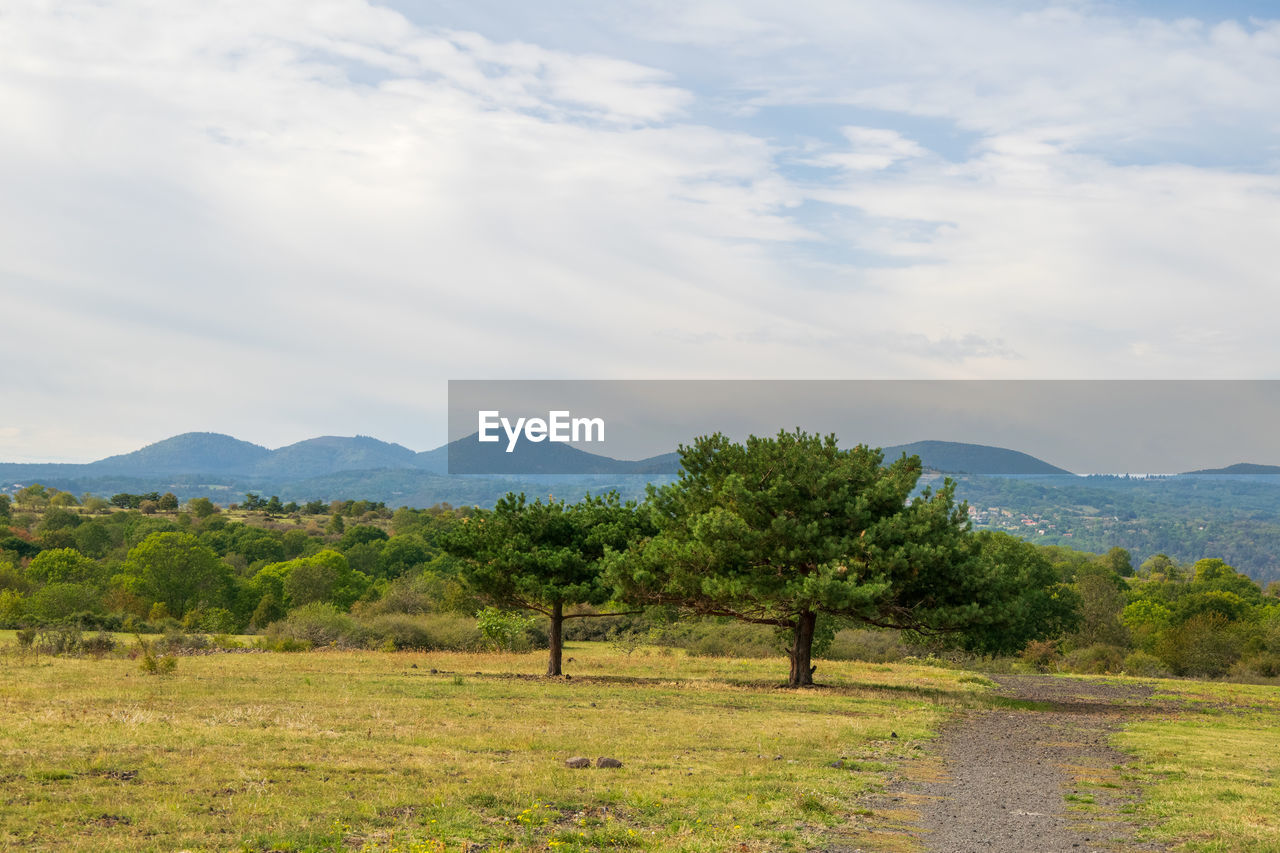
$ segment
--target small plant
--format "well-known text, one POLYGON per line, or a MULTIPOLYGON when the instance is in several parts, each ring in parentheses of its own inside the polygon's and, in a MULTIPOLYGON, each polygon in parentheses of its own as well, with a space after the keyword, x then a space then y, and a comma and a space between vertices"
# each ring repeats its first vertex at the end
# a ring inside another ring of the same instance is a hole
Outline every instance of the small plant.
POLYGON ((609 638, 610 645, 616 651, 624 654, 629 657, 644 644, 647 634, 638 631, 619 628, 609 638))
POLYGON ((153 652, 150 644, 142 638, 140 634, 135 633, 141 656, 139 667, 145 673, 156 675, 165 675, 173 673, 176 669, 177 663, 177 658, 171 655, 162 655, 157 657, 153 652))
POLYGON ((516 822, 524 826, 533 827, 539 827, 547 825, 560 817, 560 813, 555 810, 547 803, 536 802, 533 806, 525 809, 516 816, 516 822))
POLYGON ((83 639, 82 644, 83 651, 97 659, 101 658, 115 650, 117 644, 112 635, 106 631, 101 631, 94 635, 83 639))

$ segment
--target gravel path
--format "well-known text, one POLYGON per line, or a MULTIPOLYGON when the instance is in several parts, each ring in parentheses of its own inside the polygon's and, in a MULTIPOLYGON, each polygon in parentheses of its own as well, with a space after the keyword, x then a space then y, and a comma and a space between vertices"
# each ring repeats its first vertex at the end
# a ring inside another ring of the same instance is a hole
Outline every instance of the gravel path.
POLYGON ((1014 698, 1052 704, 1049 711, 996 710, 967 713, 944 729, 935 753, 942 764, 934 778, 904 783, 901 793, 914 800, 925 849, 934 853, 1085 853, 1093 851, 1151 851, 1165 848, 1133 841, 1133 826, 1119 810, 1137 794, 1119 772, 1129 758, 1108 745, 1108 737, 1127 719, 1152 712, 1149 686, 1090 682, 1044 676, 995 676, 1004 694, 1014 698))
POLYGON ((1151 687, 1043 676, 996 675, 1001 695, 1048 705, 1036 710, 1000 709, 964 712, 944 727, 938 740, 902 767, 900 777, 885 794, 869 800, 870 813, 847 843, 826 847, 823 853, 867 853, 923 849, 932 853, 1114 853, 1121 851, 1161 851, 1167 848, 1134 840, 1135 823, 1120 810, 1140 793, 1121 771, 1130 758, 1109 746, 1108 739, 1126 720, 1162 711, 1151 703, 1151 687))

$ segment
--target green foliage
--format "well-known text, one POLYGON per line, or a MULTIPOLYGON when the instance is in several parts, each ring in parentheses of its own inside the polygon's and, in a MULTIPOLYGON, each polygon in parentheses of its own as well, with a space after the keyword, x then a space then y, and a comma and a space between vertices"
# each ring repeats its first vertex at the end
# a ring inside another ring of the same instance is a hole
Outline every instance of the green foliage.
POLYGON ((1075 649, 1063 656, 1062 667, 1071 672, 1086 674, 1108 674, 1119 673, 1123 670, 1125 661, 1125 651, 1121 647, 1100 643, 1075 649))
MULTIPOLYGON (((697 439, 692 447, 680 447, 682 469, 678 482, 650 492, 650 516, 658 534, 613 561, 612 576, 627 599, 648 604, 675 604, 693 611, 794 629, 791 684, 811 684, 811 641, 818 613, 868 625, 955 633, 977 647, 1020 646, 1025 640, 1012 632, 1041 627, 1028 616, 1038 604, 1018 601, 1026 590, 1024 574, 1039 578, 1044 567, 1005 545, 1010 559, 983 563, 977 541, 969 535, 965 508, 955 506, 951 484, 908 501, 920 473, 920 459, 904 457, 884 467, 881 452, 863 446, 841 451, 833 436, 822 438, 798 431, 736 444, 721 434, 697 439)), ((1058 612, 1047 592, 1039 605, 1058 612)))
POLYGON ((176 657, 172 655, 155 656, 150 643, 144 640, 139 633, 135 635, 140 655, 139 667, 143 672, 151 675, 162 676, 168 675, 176 671, 177 663, 176 657))
POLYGON ((1217 677, 1225 674, 1240 656, 1243 644, 1239 629, 1220 614, 1210 613, 1196 616, 1166 631, 1156 643, 1156 654, 1175 675, 1196 677, 1217 677))
POLYGON ((202 606, 220 606, 227 600, 231 577, 229 568, 212 549, 198 541, 194 534, 165 532, 152 534, 129 551, 124 568, 135 580, 141 594, 163 603, 170 614, 180 617, 190 609, 202 606))
POLYGON ((1154 655, 1141 650, 1136 650, 1126 656, 1123 663, 1123 670, 1125 674, 1137 677, 1167 677, 1171 674, 1168 669, 1160 659, 1154 655))
POLYGON ((15 589, 0 589, 0 627, 7 628, 12 628, 20 626, 24 620, 26 608, 22 593, 15 589))
POLYGON ((369 525, 356 525, 346 529, 337 546, 339 550, 345 551, 357 545, 386 542, 389 537, 384 531, 377 527, 369 525))
POLYGON ((268 626, 266 634, 269 640, 289 639, 304 642, 314 646, 334 645, 353 634, 358 625, 354 618, 331 604, 317 601, 303 605, 290 611, 286 618, 268 626))
POLYGON ((608 551, 625 548, 637 529, 635 505, 621 503, 616 493, 588 498, 572 505, 554 501, 529 503, 524 495, 506 494, 491 512, 475 515, 441 533, 438 542, 446 552, 461 559, 461 570, 470 588, 487 602, 503 609, 528 609, 550 616, 548 675, 560 675, 563 619, 575 617, 565 607, 577 604, 602 604, 610 599, 612 590, 602 577, 602 565, 608 551))
POLYGON ((896 662, 917 652, 905 643, 901 632, 883 629, 857 629, 847 628, 836 632, 830 648, 825 656, 833 660, 854 660, 878 663, 896 662))
POLYGON ((99 573, 99 565, 93 560, 84 556, 72 548, 58 548, 44 551, 34 557, 28 565, 26 571, 27 577, 38 583, 69 583, 82 584, 96 580, 99 573))
POLYGON ((195 517, 202 520, 214 515, 220 511, 217 505, 212 502, 208 497, 196 497, 188 501, 187 508, 195 517))
POLYGON ((266 627, 271 623, 285 616, 285 610, 279 598, 269 591, 261 597, 250 618, 249 626, 250 630, 260 630, 266 627))
POLYGON ((91 590, 80 584, 61 582, 46 584, 26 598, 23 604, 24 616, 39 624, 50 624, 62 622, 77 614, 88 612, 101 612, 100 598, 91 590))
MULTIPOLYGON (((455 614, 385 614, 361 621, 358 635, 368 648, 384 648, 389 646, 398 650, 443 651, 471 651, 480 649, 485 641, 474 620, 455 614)), ((529 640, 525 637, 516 644, 528 646, 529 640)))
POLYGON ((281 594, 287 606, 294 607, 315 602, 331 602, 344 609, 348 608, 366 592, 370 580, 362 573, 351 569, 345 556, 333 550, 325 549, 311 556, 296 559, 285 563, 266 566, 258 575, 263 575, 264 584, 271 576, 282 576, 281 594))
POLYGON ((496 650, 509 651, 524 651, 527 647, 526 635, 536 622, 535 618, 525 613, 503 610, 491 606, 483 609, 476 614, 476 625, 490 647, 496 650))

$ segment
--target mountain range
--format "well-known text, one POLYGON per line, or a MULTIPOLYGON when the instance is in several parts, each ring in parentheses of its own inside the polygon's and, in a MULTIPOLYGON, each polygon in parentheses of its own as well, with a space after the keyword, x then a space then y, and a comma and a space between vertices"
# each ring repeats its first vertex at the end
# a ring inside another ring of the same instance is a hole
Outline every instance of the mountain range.
MULTIPOLYGON (((272 449, 214 432, 191 432, 165 439, 135 451, 84 464, 52 464, 0 463, 0 491, 35 482, 78 493, 172 491, 183 499, 204 495, 222 503, 238 500, 245 491, 279 495, 283 500, 325 500, 355 498, 386 501, 390 505, 429 505, 436 502, 489 503, 509 490, 539 494, 551 489, 567 497, 614 488, 628 497, 641 497, 648 482, 667 482, 678 472, 678 454, 672 452, 640 460, 620 460, 583 451, 563 443, 523 443, 510 455, 498 445, 464 440, 422 452, 367 436, 323 436, 272 449), (483 475, 448 476, 451 449, 455 468, 491 472, 483 475)), ((1071 472, 1019 451, 970 443, 923 441, 882 448, 886 462, 904 455, 919 455, 927 470, 944 473, 1031 477, 1074 476, 1071 472)), ((1188 473, 1221 476, 1280 474, 1280 467, 1243 464, 1188 473)))

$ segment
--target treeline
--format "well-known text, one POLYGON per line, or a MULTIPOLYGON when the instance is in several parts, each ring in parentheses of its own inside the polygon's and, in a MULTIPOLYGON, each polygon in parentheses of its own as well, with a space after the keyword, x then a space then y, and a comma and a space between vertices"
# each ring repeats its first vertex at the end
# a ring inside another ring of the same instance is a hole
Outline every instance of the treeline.
POLYGON ((381 502, 336 501, 303 518, 312 507, 297 507, 293 518, 275 518, 272 503, 248 495, 246 503, 256 507, 236 520, 206 498, 196 498, 184 506, 124 508, 131 500, 80 499, 56 490, 30 487, 13 502, 0 495, 0 624, 10 627, 73 622, 88 628, 154 631, 177 627, 221 634, 260 630, 295 607, 321 601, 347 610, 358 602, 377 602, 399 578, 438 571, 453 575, 434 540, 439 531, 468 512, 446 506, 391 512, 381 502))
POLYGON ((1100 555, 1029 543, 998 532, 971 533, 949 487, 909 499, 919 475, 918 459, 884 465, 876 450, 836 450, 834 441, 787 433, 741 446, 715 435, 685 450, 683 477, 636 505, 609 495, 568 504, 509 495, 491 510, 437 506, 421 510, 356 500, 293 507, 249 493, 233 512, 202 498, 163 511, 149 494, 132 503, 28 486, 11 501, 0 495, 0 627, 60 625, 149 632, 259 633, 271 648, 297 649, 329 644, 382 648, 548 647, 548 674, 558 674, 564 639, 656 640, 708 653, 787 652, 793 685, 811 683, 814 656, 833 654, 880 659, 961 649, 1035 668, 1140 674, 1275 676, 1280 673, 1280 583, 1264 589, 1219 559, 1186 564, 1158 554, 1135 569, 1129 551, 1116 547, 1100 555))
POLYGON ((1064 670, 1086 673, 1124 673, 1141 676, 1168 676, 1272 678, 1280 675, 1280 583, 1273 582, 1265 589, 1218 558, 1204 558, 1192 564, 1180 563, 1163 554, 1154 555, 1134 570, 1128 551, 1116 546, 1101 557, 1057 546, 1043 546, 1039 549, 1074 596, 1078 622, 1076 628, 1059 636, 1029 643, 1021 655, 1025 662, 1042 670, 1064 670))

